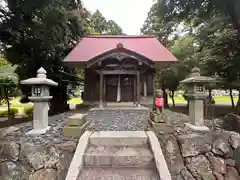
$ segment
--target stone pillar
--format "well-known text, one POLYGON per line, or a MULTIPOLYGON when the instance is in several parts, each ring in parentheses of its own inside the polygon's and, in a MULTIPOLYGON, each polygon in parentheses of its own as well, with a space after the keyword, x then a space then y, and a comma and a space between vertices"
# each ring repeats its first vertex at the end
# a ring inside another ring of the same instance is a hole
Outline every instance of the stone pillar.
POLYGON ((21 81, 21 84, 30 85, 32 86, 32 96, 30 97, 29 98, 32 103, 33 101, 34 106, 33 119, 33 130, 30 131, 26 134, 31 135, 39 135, 44 134, 51 128, 48 124, 48 114, 49 106, 48 104, 50 99, 52 99, 52 95, 51 97, 49 91, 49 86, 56 86, 59 84, 47 78, 46 77, 46 71, 42 68, 40 68, 37 72, 37 76, 36 78, 32 78, 25 80, 21 81))
POLYGON ((203 100, 197 99, 189 99, 189 118, 191 119, 194 126, 205 126, 204 123, 204 116, 203 111, 204 113, 203 105, 204 107, 203 103, 203 100))
POLYGON ((99 107, 102 108, 103 108, 103 74, 101 71, 100 76, 100 102, 99 107))
POLYGON ((140 74, 138 70, 137 75, 137 106, 140 106, 140 74))

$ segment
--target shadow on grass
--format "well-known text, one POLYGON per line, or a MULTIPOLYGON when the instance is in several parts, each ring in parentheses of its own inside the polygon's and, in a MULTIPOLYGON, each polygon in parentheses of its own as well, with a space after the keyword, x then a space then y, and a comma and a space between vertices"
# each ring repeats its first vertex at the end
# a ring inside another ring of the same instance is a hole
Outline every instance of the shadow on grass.
POLYGON ((16 118, 12 120, 8 120, 0 122, 0 128, 3 128, 16 125, 19 124, 29 122, 33 120, 33 117, 31 116, 27 117, 19 118, 16 118))

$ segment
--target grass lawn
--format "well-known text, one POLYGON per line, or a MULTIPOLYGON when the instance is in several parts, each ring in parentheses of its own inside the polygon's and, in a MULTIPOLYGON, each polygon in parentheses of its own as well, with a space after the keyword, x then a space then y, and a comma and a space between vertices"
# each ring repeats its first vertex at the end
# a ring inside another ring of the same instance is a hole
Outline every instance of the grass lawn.
MULTIPOLYGON (((11 100, 11 107, 14 108, 18 108, 18 115, 24 115, 24 112, 25 108, 30 108, 34 105, 31 103, 26 103, 24 104, 20 103, 20 98, 13 98, 15 99, 11 100)), ((231 101, 229 96, 223 96, 219 97, 216 97, 214 98, 216 102, 221 103, 230 103, 231 101)), ((83 102, 81 98, 77 98, 73 97, 67 102, 70 104, 81 104, 83 102)), ((176 103, 181 102, 186 102, 182 96, 177 96, 176 95, 175 100, 176 103)), ((5 110, 7 109, 7 105, 4 105, 0 106, 0 112, 5 110)), ((237 104, 238 97, 234 97, 235 104, 236 102, 237 104)), ((172 101, 170 97, 169 98, 169 103, 172 103, 172 101)))
MULTIPOLYGON (((217 97, 214 97, 215 101, 218 103, 230 103, 231 101, 230 97, 228 96, 221 96, 217 97)), ((186 102, 184 98, 181 96, 175 96, 175 98, 174 98, 176 103, 181 102, 186 102)), ((234 98, 234 102, 237 103, 238 99, 238 98, 236 95, 234 98)), ((171 103, 172 103, 172 100, 169 96, 168 98, 168 102, 171 103)))
MULTIPOLYGON (((25 108, 26 109, 30 108, 34 105, 31 103, 20 103, 20 97, 17 97, 10 101, 11 105, 11 108, 17 108, 18 110, 18 115, 24 115, 25 108)), ((80 104, 82 103, 82 99, 80 98, 73 98, 69 100, 68 103, 73 104, 80 104)), ((7 109, 7 105, 5 104, 1 106, 0 107, 0 112, 3 111, 5 111, 7 109)))
POLYGON ((71 104, 81 104, 83 102, 81 98, 73 98, 69 100, 68 103, 71 104))

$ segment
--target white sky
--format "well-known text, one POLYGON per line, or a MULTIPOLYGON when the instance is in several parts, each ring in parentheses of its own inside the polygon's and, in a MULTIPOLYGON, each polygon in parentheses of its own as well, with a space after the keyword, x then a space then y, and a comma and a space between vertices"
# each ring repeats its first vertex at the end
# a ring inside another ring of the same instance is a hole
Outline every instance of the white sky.
POLYGON ((103 15, 107 20, 114 20, 123 30, 123 32, 129 35, 138 35, 140 34, 140 30, 142 26, 153 3, 153 0, 82 0, 82 1, 84 5, 89 11, 93 12, 97 10, 98 9, 103 15))

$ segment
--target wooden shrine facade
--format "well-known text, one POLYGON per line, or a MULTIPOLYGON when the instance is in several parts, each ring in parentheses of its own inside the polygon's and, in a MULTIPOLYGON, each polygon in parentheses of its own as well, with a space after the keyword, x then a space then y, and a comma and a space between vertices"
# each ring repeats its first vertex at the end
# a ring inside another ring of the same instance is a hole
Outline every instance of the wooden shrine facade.
MULTIPOLYGON (((152 95, 156 86, 153 86, 155 78, 155 71, 153 67, 153 63, 144 58, 139 56, 133 52, 124 52, 126 51, 119 46, 115 51, 91 62, 85 70, 85 81, 84 94, 83 99, 86 101, 100 101, 100 107, 107 104, 107 102, 133 102, 137 105, 140 104, 140 100, 141 96, 145 96, 152 95)), ((120 46, 120 44, 117 45, 120 46)))
POLYGON ((101 108, 109 102, 134 102, 136 106, 140 105, 142 97, 152 96, 155 91, 155 73, 156 69, 160 68, 172 61, 176 60, 174 56, 158 42, 154 36, 88 36, 82 39, 78 45, 73 50, 64 60, 65 63, 72 67, 77 67, 85 69, 84 87, 83 100, 90 102, 99 102, 101 108), (157 62, 155 60, 159 58, 157 62), (82 59, 88 59, 83 61, 82 59))

